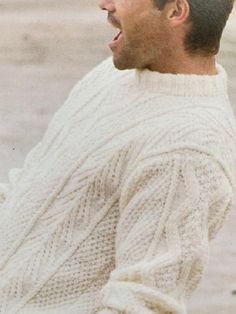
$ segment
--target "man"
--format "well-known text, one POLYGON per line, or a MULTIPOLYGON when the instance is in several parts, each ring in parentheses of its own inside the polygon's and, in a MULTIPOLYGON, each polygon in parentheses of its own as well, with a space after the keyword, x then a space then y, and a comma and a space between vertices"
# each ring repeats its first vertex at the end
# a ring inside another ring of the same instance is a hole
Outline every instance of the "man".
POLYGON ((209 244, 222 226, 227 214, 234 205, 236 188, 235 168, 236 164, 236 122, 228 99, 226 74, 224 70, 215 60, 222 32, 233 5, 233 0, 100 0, 100 8, 108 12, 108 21, 121 31, 110 44, 113 56, 104 61, 88 74, 74 88, 67 101, 55 115, 42 139, 27 156, 22 169, 12 169, 9 173, 9 184, 1 184, 0 259, 0 313, 136 314, 167 313, 182 314, 187 313, 187 301, 197 286, 209 261, 209 244))

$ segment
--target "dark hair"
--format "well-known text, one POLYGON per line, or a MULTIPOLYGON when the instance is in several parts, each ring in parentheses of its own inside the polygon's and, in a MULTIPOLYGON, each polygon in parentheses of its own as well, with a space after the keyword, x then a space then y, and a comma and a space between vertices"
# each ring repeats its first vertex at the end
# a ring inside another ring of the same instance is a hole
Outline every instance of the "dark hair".
MULTIPOLYGON (((187 35, 185 39, 185 50, 191 53, 197 52, 206 55, 214 55, 218 53, 220 45, 220 41, 224 27, 233 8, 233 4, 235 0, 188 0, 190 8, 190 16, 189 18, 192 23, 192 27, 191 31, 187 35)), ((171 2, 174 0, 154 0, 158 8, 158 9, 162 10, 165 6, 167 2, 171 2)))

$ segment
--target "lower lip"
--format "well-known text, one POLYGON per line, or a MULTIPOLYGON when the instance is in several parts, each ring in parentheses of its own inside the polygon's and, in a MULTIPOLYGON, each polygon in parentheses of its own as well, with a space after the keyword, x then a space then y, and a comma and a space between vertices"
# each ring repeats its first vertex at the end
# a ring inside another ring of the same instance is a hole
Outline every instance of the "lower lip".
POLYGON ((123 33, 121 33, 118 38, 119 39, 113 40, 109 43, 109 47, 112 49, 116 48, 121 42, 123 38, 123 33))

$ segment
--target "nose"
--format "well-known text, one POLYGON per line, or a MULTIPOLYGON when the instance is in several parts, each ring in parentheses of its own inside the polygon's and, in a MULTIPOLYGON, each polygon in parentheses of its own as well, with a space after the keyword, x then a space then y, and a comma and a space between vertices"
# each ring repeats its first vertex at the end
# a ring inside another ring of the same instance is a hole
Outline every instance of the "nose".
POLYGON ((108 12, 113 12, 115 10, 114 1, 115 0, 99 0, 99 5, 100 9, 110 11, 108 12))

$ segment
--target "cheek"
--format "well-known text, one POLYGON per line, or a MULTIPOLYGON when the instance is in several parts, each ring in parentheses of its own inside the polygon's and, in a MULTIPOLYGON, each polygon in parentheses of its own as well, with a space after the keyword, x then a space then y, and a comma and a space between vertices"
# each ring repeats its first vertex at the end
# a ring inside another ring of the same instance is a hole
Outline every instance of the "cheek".
POLYGON ((158 32, 156 29, 156 25, 152 24, 150 24, 150 21, 146 21, 142 20, 134 21, 131 20, 125 25, 124 30, 125 37, 130 41, 137 42, 144 44, 148 42, 151 42, 156 40, 158 36, 158 32))
POLYGON ((161 23, 155 18, 151 19, 151 18, 147 21, 146 21, 145 25, 143 28, 143 32, 145 32, 145 40, 150 42, 151 41, 152 41, 154 45, 155 43, 157 44, 164 40, 166 38, 167 34, 167 33, 163 24, 161 23))
POLYGON ((147 12, 136 3, 137 0, 129 0, 122 0, 116 7, 117 15, 121 23, 122 27, 125 31, 134 33, 136 31, 142 29, 143 26, 145 26, 147 16, 147 12))
POLYGON ((138 18, 132 14, 127 14, 126 12, 126 14, 122 21, 122 25, 124 33, 125 34, 127 38, 140 38, 141 35, 146 33, 146 27, 147 27, 146 23, 143 19, 139 18, 138 18))

